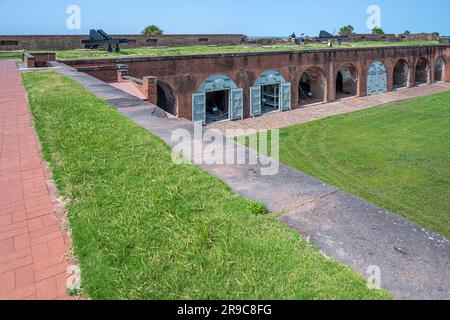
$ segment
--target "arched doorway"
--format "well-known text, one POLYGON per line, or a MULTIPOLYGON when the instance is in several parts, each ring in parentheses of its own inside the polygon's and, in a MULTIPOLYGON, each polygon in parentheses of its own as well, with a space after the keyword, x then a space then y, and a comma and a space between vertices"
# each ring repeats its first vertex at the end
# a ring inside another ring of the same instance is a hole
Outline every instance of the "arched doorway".
POLYGON ((158 80, 157 87, 157 103, 158 107, 162 109, 166 112, 172 115, 177 116, 178 116, 177 101, 176 97, 170 87, 166 84, 158 80))
POLYGON ((255 117, 262 114, 282 110, 280 111, 291 110, 291 84, 285 81, 284 77, 278 71, 266 71, 256 81, 254 87, 250 88, 251 110, 251 115, 255 117))
POLYGON ((443 58, 441 57, 437 60, 435 68, 435 80, 436 82, 445 81, 445 62, 443 58))
POLYGON ((403 59, 399 59, 395 65, 393 73, 393 89, 396 90, 402 88, 407 88, 409 85, 409 66, 407 62, 403 59))
POLYGON ((209 78, 200 86, 197 93, 193 94, 192 113, 192 118, 194 122, 201 122, 204 124, 209 124, 222 121, 241 119, 243 118, 243 90, 238 88, 233 80, 225 75, 217 75, 209 78))
POLYGON ((387 92, 387 73, 384 64, 378 61, 374 61, 369 68, 367 78, 367 95, 372 95, 387 92))
POLYGON ((300 106, 323 102, 326 100, 326 81, 324 72, 320 68, 316 67, 311 67, 304 71, 300 79, 298 88, 299 92, 299 96, 300 106))
POLYGON ((415 71, 415 85, 420 85, 429 83, 430 77, 430 68, 429 63, 427 59, 423 57, 422 57, 417 61, 415 71))
POLYGON ((358 80, 358 72, 355 66, 349 63, 342 66, 339 70, 336 77, 336 100, 348 97, 357 96, 358 80))

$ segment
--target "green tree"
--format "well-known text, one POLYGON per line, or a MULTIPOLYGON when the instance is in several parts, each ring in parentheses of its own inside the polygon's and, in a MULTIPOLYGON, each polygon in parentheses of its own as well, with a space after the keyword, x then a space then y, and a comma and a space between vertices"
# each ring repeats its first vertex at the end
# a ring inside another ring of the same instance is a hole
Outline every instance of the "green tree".
POLYGON ((407 30, 403 33, 408 35, 412 33, 408 30, 407 30))
POLYGON ((164 31, 155 25, 151 25, 147 27, 141 32, 144 35, 161 35, 165 32, 164 31))
POLYGON ((349 36, 353 34, 354 32, 354 27, 351 25, 347 25, 349 26, 345 26, 340 29, 339 34, 341 36, 349 36))
POLYGON ((380 27, 374 27, 372 31, 373 34, 381 34, 381 35, 385 34, 384 30, 380 27))

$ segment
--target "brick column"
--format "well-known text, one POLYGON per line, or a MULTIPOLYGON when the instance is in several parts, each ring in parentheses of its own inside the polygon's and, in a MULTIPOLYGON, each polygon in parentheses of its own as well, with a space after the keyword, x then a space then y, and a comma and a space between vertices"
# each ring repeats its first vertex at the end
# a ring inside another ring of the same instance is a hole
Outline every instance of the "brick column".
POLYGON ((244 70, 241 74, 242 87, 243 91, 244 114, 244 118, 249 118, 251 113, 250 98, 250 87, 251 87, 249 74, 248 70, 244 70))
POLYGON ((430 59, 428 60, 429 70, 430 68, 428 75, 428 79, 427 84, 431 84, 435 82, 435 61, 434 61, 430 59))
POLYGON ((393 91, 393 71, 395 67, 395 61, 393 67, 391 61, 387 62, 389 63, 385 63, 385 66, 387 74, 387 91, 389 92, 393 91))
POLYGON ((414 87, 415 85, 415 67, 416 63, 415 61, 411 63, 409 69, 409 80, 408 78, 409 83, 409 87, 414 87))
POLYGON ((291 99, 292 97, 291 105, 291 109, 295 109, 299 108, 300 103, 299 102, 299 90, 298 88, 299 84, 297 80, 297 70, 298 70, 297 66, 293 65, 291 65, 289 69, 291 86, 291 99))
POLYGON ((24 63, 27 65, 27 68, 35 68, 35 57, 30 54, 27 53, 23 55, 23 59, 24 63))
POLYGON ((126 65, 117 65, 118 68, 117 73, 117 81, 120 82, 124 81, 123 77, 128 76, 128 66, 126 65))
POLYGON ((445 60, 444 69, 444 80, 448 82, 450 82, 450 57, 449 60, 448 58, 446 62, 445 60))
POLYGON ((358 77, 357 90, 357 96, 359 97, 363 97, 367 96, 367 73, 363 72, 362 68, 361 71, 358 77))
POLYGON ((336 80, 334 74, 334 66, 331 60, 329 63, 327 79, 327 93, 328 97, 327 98, 327 102, 332 102, 336 101, 336 80))
POLYGON ((143 78, 143 90, 144 94, 147 98, 149 103, 156 105, 157 105, 157 78, 152 76, 148 76, 143 78))

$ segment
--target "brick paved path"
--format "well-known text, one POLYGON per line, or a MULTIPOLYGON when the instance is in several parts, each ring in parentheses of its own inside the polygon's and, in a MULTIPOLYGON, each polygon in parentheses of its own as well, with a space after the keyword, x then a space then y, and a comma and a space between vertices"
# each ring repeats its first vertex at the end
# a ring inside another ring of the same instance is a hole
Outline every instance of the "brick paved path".
POLYGON ((225 134, 227 129, 248 129, 263 130, 276 129, 317 120, 336 115, 357 111, 382 105, 386 103, 430 95, 436 93, 450 90, 450 83, 436 83, 434 84, 415 87, 371 96, 350 98, 330 103, 316 105, 285 112, 278 112, 264 115, 259 117, 247 119, 240 121, 225 122, 210 125, 209 127, 221 130, 225 134))
POLYGON ((67 240, 62 231, 59 222, 54 213, 54 204, 46 180, 48 172, 40 154, 40 146, 32 125, 31 117, 27 103, 26 93, 22 83, 18 69, 14 61, 0 61, 0 299, 68 299, 66 293, 66 274, 68 263, 65 257, 67 240))

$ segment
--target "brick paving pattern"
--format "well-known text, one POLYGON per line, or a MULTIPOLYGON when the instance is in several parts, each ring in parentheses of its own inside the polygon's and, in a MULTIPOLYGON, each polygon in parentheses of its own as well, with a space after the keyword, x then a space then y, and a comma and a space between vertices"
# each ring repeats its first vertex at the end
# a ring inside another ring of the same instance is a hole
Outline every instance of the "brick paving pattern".
POLYGON ((46 165, 41 156, 39 142, 34 131, 28 106, 26 93, 22 83, 19 71, 14 61, 0 61, 0 209, 0 300, 36 299, 40 300, 63 299, 70 299, 66 294, 66 272, 69 265, 66 255, 70 243, 61 228, 60 223, 55 214, 54 199, 46 179, 48 172, 46 165))
POLYGON ((241 129, 246 130, 250 129, 259 130, 264 130, 277 129, 317 120, 336 115, 348 113, 378 106, 391 102, 431 95, 431 94, 450 90, 450 83, 437 83, 430 85, 426 85, 399 90, 371 96, 349 98, 330 103, 314 105, 285 112, 279 112, 267 114, 259 117, 246 119, 239 121, 232 121, 214 124, 208 127, 220 130, 225 134, 227 129, 236 130, 241 129))

